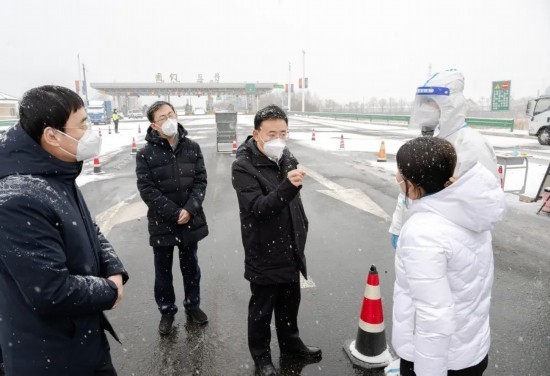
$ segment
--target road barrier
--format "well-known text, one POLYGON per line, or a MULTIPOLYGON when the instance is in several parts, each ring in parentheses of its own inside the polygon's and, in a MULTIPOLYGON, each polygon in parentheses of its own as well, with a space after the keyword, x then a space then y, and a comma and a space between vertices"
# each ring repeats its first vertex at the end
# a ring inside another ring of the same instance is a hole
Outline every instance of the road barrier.
POLYGON ((0 120, 0 133, 2 133, 15 124, 20 120, 18 119, 3 119, 5 120, 0 120))
MULTIPOLYGON (((336 119, 350 119, 360 121, 360 120, 379 123, 394 124, 403 124, 408 125, 410 120, 410 115, 393 115, 377 114, 355 113, 316 112, 300 112, 292 111, 287 114, 294 116, 317 117, 323 117, 336 119)), ((467 117, 466 122, 470 127, 489 128, 508 128, 512 133, 514 130, 514 119, 492 118, 487 118, 467 117)))

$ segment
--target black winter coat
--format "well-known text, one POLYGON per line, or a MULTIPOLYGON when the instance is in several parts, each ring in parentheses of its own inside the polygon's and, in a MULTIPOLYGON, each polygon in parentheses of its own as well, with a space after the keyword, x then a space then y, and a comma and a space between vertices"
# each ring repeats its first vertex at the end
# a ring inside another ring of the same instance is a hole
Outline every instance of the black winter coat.
POLYGON ((236 191, 240 210, 242 240, 245 252, 245 279, 260 284, 273 284, 299 281, 299 270, 307 279, 306 260, 304 251, 307 237, 308 223, 299 194, 300 188, 291 184, 287 177, 288 172, 297 168, 298 162, 286 148, 279 163, 275 163, 258 150, 255 140, 251 136, 239 148, 232 168, 233 186, 236 191))
POLYGON ((59 160, 48 153, 19 126, 8 129, 0 141, 0 342, 7 374, 20 376, 33 375, 91 375, 91 370, 99 368, 107 350, 104 330, 108 330, 117 338, 102 311, 112 308, 117 298, 116 284, 104 278, 121 273, 125 282, 129 277, 113 249, 93 221, 75 180, 82 168, 82 163, 70 163, 59 160))
POLYGON ((207 182, 207 175, 203 158, 200 147, 197 143, 187 138, 187 131, 178 123, 178 134, 179 140, 175 151, 166 139, 160 137, 159 133, 149 126, 146 137, 147 144, 138 151, 136 157, 136 166, 137 184, 141 197, 148 207, 148 226, 150 237, 150 245, 154 247, 167 246, 197 242, 208 235, 208 228, 202 204, 205 197, 207 182), (180 225, 176 223, 183 208, 191 214, 191 220, 186 224, 180 225))

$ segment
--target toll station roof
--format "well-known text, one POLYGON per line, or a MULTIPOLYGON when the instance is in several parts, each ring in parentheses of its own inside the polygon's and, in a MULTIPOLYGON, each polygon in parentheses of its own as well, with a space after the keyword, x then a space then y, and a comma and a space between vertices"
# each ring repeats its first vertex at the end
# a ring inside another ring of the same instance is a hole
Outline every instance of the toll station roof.
POLYGON ((191 83, 181 82, 153 82, 149 83, 90 83, 91 87, 108 95, 131 96, 149 96, 174 95, 261 95, 281 86, 273 83, 231 83, 211 82, 199 83, 195 82, 191 83))

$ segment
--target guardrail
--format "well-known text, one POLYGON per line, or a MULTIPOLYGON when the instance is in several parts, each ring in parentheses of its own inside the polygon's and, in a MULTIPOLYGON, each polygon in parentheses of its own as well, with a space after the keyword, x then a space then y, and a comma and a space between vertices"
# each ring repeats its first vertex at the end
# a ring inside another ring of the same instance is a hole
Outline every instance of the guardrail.
POLYGON ((308 116, 327 117, 337 119, 344 119, 367 120, 370 122, 377 121, 384 121, 389 124, 391 122, 403 123, 408 124, 410 116, 408 115, 394 115, 376 114, 354 113, 343 113, 321 112, 302 112, 292 111, 287 114, 291 115, 304 116, 308 116))
POLYGON ((17 120, 19 119, 8 119, 6 120, 0 120, 0 133, 5 132, 8 128, 12 126, 19 121, 17 120))
MULTIPOLYGON (((376 114, 354 113, 313 112, 304 112, 292 111, 287 114, 297 116, 309 116, 324 117, 338 119, 368 120, 369 122, 378 121, 386 122, 386 124, 395 123, 405 124, 408 125, 410 120, 410 115, 394 115, 376 114)), ((514 128, 514 119, 488 118, 475 118, 466 118, 466 123, 470 126, 474 127, 497 128, 509 128, 510 132, 513 132, 514 128)))
POLYGON ((514 130, 514 119, 510 119, 488 118, 466 118, 466 121, 469 126, 476 127, 502 128, 509 128, 512 133, 514 130))

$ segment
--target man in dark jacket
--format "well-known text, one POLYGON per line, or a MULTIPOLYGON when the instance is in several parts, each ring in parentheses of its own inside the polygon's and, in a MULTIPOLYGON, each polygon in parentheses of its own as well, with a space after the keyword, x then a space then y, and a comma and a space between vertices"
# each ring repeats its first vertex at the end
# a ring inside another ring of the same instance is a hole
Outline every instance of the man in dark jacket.
POLYGON ((82 161, 99 153, 100 139, 90 128, 82 99, 66 87, 45 86, 32 89, 25 94, 20 104, 20 123, 9 129, 0 139, 0 229, 2 236, 0 244, 0 344, 3 355, 6 375, 26 376, 37 375, 116 375, 109 352, 109 346, 104 331, 108 331, 118 340, 103 311, 114 308, 122 297, 123 284, 129 277, 113 249, 93 220, 75 180, 82 170, 82 161))
POLYGON ((154 294, 161 316, 159 327, 160 334, 165 335, 171 332, 175 314, 178 309, 175 303, 175 295, 172 280, 172 267, 174 246, 178 246, 181 272, 183 276, 185 299, 183 304, 186 312, 194 322, 202 325, 207 323, 208 319, 206 315, 200 308, 200 284, 201 274, 197 257, 198 241, 208 236, 208 228, 202 206, 207 186, 207 175, 200 145, 186 137, 188 132, 177 121, 176 111, 170 103, 158 100, 147 110, 147 117, 151 124, 146 135, 147 144, 138 151, 136 158, 137 185, 142 198, 148 207, 148 227, 150 235, 150 245, 154 248, 155 278, 154 294))
POLYGON ((274 310, 277 335, 281 354, 310 359, 321 358, 320 348, 305 345, 300 339, 297 322, 300 299, 299 272, 307 278, 305 250, 308 224, 299 193, 306 173, 297 167, 298 162, 285 146, 288 135, 288 120, 286 114, 278 107, 273 105, 260 110, 255 116, 253 134, 239 148, 232 169, 233 183, 239 203, 243 246, 245 250, 245 278, 249 280, 252 294, 249 305, 248 326, 248 344, 258 372, 262 375, 277 375, 272 363, 270 351, 270 324, 274 310))

